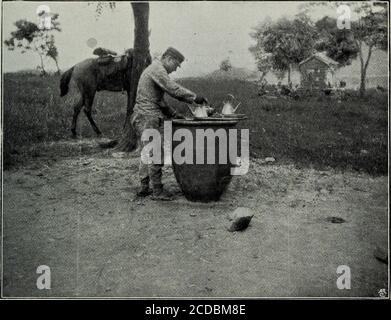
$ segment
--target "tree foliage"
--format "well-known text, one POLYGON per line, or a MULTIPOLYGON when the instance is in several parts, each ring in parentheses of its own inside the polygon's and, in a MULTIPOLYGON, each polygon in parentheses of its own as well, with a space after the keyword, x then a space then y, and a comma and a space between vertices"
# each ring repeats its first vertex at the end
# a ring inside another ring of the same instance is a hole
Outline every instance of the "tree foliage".
POLYGON ((88 2, 88 6, 93 5, 95 6, 95 18, 98 19, 102 14, 105 10, 107 8, 114 10, 116 7, 116 3, 114 2, 105 2, 101 1, 103 2, 88 2))
POLYGON ((358 48, 354 40, 352 30, 346 29, 339 29, 337 25, 337 19, 326 16, 321 19, 315 23, 319 37, 315 45, 315 49, 318 51, 325 52, 327 56, 338 62, 342 66, 351 64, 352 60, 356 58, 358 53, 358 48))
POLYGON ((273 69, 272 60, 272 53, 265 52, 264 48, 265 32, 271 24, 271 20, 270 17, 266 17, 265 20, 258 24, 250 34, 251 37, 257 41, 254 45, 250 46, 249 50, 253 55, 255 59, 256 63, 257 70, 261 72, 261 76, 260 81, 262 81, 266 74, 273 69))
POLYGON ((47 50, 46 52, 46 56, 50 58, 55 62, 58 74, 60 71, 58 64, 58 50, 55 44, 54 35, 50 35, 49 41, 46 42, 46 46, 47 50))
POLYGON ((385 3, 364 3, 354 9, 359 15, 359 20, 352 22, 352 31, 354 35, 354 38, 358 46, 360 46, 364 43, 369 47, 375 49, 387 50, 388 44, 388 32, 387 25, 388 17, 386 5, 385 3))
POLYGON ((288 72, 288 77, 290 80, 290 73, 292 66, 296 65, 313 53, 315 42, 317 38, 317 30, 309 18, 304 15, 300 15, 291 20, 284 17, 274 22, 268 21, 257 26, 250 35, 257 43, 249 49, 254 55, 257 61, 257 65, 264 70, 272 69, 277 71, 288 72))
POLYGON ((352 23, 352 31, 354 35, 354 39, 359 50, 359 54, 361 69, 361 74, 360 93, 362 97, 366 89, 366 78, 367 70, 372 54, 374 50, 387 50, 388 46, 388 18, 387 3, 380 3, 376 5, 373 3, 362 3, 361 5, 357 5, 354 10, 358 14, 359 18, 358 20, 352 23), (364 43, 368 48, 368 52, 366 58, 364 52, 364 43))
POLYGON ((19 20, 14 23, 16 30, 11 32, 10 37, 3 42, 11 51, 17 49, 23 54, 29 51, 37 53, 40 59, 41 69, 43 73, 46 73, 44 66, 43 58, 45 57, 53 59, 57 67, 57 71, 59 71, 58 64, 58 51, 55 42, 53 31, 61 32, 60 24, 58 21, 58 14, 51 14, 51 28, 49 29, 41 28, 35 23, 25 20, 19 20))

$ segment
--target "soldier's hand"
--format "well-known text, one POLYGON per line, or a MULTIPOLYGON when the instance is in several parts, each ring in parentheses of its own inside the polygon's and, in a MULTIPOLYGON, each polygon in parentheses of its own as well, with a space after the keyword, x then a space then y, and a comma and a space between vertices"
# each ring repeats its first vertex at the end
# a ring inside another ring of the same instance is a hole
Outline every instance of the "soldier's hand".
POLYGON ((194 101, 197 104, 208 104, 208 100, 204 97, 203 96, 199 96, 197 95, 194 101))
POLYGON ((176 113, 174 117, 174 119, 186 119, 186 117, 182 114, 180 113, 176 113))
POLYGON ((213 107, 209 107, 207 110, 208 117, 209 115, 213 115, 216 111, 213 107))

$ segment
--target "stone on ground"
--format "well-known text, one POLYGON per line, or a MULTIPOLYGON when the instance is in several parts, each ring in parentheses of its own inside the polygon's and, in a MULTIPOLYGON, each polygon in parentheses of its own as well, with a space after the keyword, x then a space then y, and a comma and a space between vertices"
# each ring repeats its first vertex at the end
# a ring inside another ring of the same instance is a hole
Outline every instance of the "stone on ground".
POLYGON ((249 208, 243 207, 239 207, 229 214, 229 218, 232 222, 229 228, 228 229, 229 232, 239 231, 243 230, 247 228, 251 220, 254 215, 251 209, 249 208))
POLYGON ((378 246, 377 245, 374 251, 374 255, 376 259, 386 264, 388 264, 388 255, 386 251, 378 246))

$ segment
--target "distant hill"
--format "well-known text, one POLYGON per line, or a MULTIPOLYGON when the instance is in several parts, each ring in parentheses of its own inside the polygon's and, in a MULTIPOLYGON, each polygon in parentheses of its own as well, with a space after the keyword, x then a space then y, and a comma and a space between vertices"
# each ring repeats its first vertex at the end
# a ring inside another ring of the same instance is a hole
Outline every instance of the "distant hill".
POLYGON ((255 79, 259 76, 257 76, 257 71, 252 71, 248 69, 244 68, 237 68, 233 67, 231 70, 227 71, 220 70, 216 70, 204 76, 204 78, 210 79, 213 80, 231 80, 235 79, 242 80, 250 80, 255 79))

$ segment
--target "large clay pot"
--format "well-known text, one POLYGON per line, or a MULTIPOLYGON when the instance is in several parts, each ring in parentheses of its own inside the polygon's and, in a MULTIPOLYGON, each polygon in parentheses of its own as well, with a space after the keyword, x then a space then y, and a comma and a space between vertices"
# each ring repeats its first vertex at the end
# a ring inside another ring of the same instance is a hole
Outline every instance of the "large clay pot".
MULTIPOLYGON (((174 172, 176 179, 182 190, 186 198, 191 201, 199 201, 203 202, 216 201, 220 198, 232 178, 231 169, 233 166, 229 159, 228 151, 228 144, 224 148, 227 155, 227 164, 219 164, 219 142, 217 138, 215 140, 215 164, 207 164, 206 160, 207 146, 206 141, 204 150, 197 150, 195 129, 212 129, 215 131, 218 129, 225 129, 228 137, 228 130, 236 126, 239 120, 233 120, 211 121, 205 120, 201 121, 187 120, 179 120, 173 120, 173 135, 177 129, 186 128, 192 133, 193 141, 193 164, 176 164, 174 158, 172 163, 174 172), (204 164, 196 164, 196 154, 201 152, 204 153, 204 164)), ((174 151, 176 146, 182 141, 172 141, 172 150, 174 151)))

